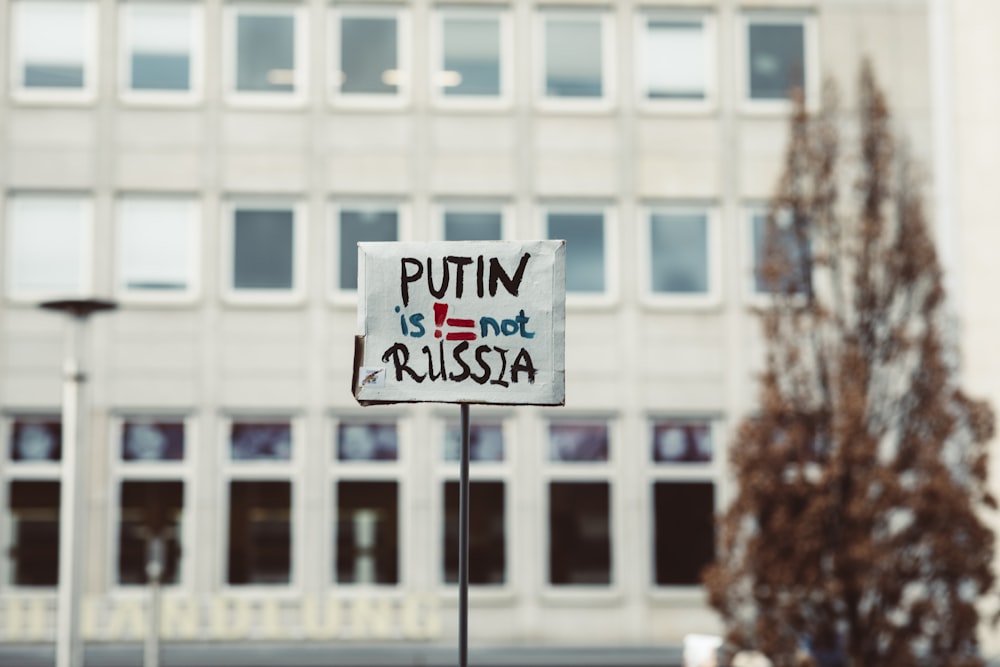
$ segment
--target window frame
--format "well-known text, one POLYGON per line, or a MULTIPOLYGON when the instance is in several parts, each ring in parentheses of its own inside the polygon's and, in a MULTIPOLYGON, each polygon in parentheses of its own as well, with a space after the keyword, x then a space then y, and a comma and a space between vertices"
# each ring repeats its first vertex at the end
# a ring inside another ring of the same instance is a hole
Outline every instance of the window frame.
MULTIPOLYGON (((619 270, 619 245, 618 210, 614 204, 607 202, 590 202, 551 201, 541 203, 538 208, 538 223, 542 239, 553 239, 549 233, 549 221, 548 217, 550 213, 572 214, 591 214, 599 212, 603 215, 604 239, 604 289, 600 292, 585 292, 571 291, 567 285, 566 296, 566 304, 568 309, 608 308, 618 303, 620 296, 619 270)), ((567 269, 569 260, 567 255, 567 269)), ((569 244, 567 240, 567 253, 569 244)))
MULTIPOLYGON (((765 307, 773 304, 776 299, 789 298, 795 303, 801 302, 805 304, 805 295, 802 291, 791 294, 785 294, 781 292, 759 291, 757 287, 757 250, 754 229, 754 217, 761 214, 766 220, 770 204, 760 202, 744 204, 741 214, 741 231, 744 249, 743 254, 745 283, 744 292, 745 298, 751 306, 760 307, 765 307)), ((816 276, 814 272, 809 278, 811 285, 815 290, 816 284, 816 276)))
POLYGON ((121 301, 127 303, 170 304, 189 304, 198 300, 201 292, 201 260, 202 208, 200 199, 193 195, 162 195, 142 193, 120 193, 115 199, 115 271, 114 276, 116 297, 121 301), (185 289, 176 291, 160 291, 129 288, 124 280, 123 261, 123 254, 126 250, 123 243, 123 227, 125 223, 124 206, 126 201, 143 200, 149 202, 179 202, 187 205, 189 216, 187 221, 190 227, 187 234, 187 244, 189 253, 188 284, 185 289))
POLYGON ((791 112, 794 105, 791 99, 769 100, 753 100, 750 95, 750 69, 751 65, 749 31, 752 24, 761 23, 792 25, 801 25, 803 29, 803 56, 805 60, 803 75, 805 100, 807 109, 814 110, 819 108, 820 84, 818 33, 817 19, 814 12, 803 10, 746 10, 741 13, 737 41, 739 99, 744 113, 755 114, 785 114, 791 112))
POLYGON ((118 39, 118 76, 119 98, 126 104, 140 106, 191 106, 201 101, 204 94, 205 46, 204 7, 194 2, 182 2, 170 3, 161 1, 151 2, 132 0, 125 0, 119 4, 118 11, 119 34, 118 39), (138 90, 130 88, 131 74, 131 60, 132 52, 127 48, 131 31, 131 16, 136 7, 167 7, 186 10, 189 20, 191 47, 188 53, 190 89, 183 91, 155 90, 138 90))
POLYGON ((223 6, 222 65, 223 97, 226 104, 237 107, 276 108, 290 108, 303 107, 306 103, 309 93, 308 87, 310 74, 309 66, 310 56, 308 17, 307 7, 301 2, 256 2, 242 0, 223 6), (291 16, 294 25, 293 32, 294 46, 293 50, 295 66, 293 80, 293 90, 289 92, 238 91, 237 86, 238 58, 238 19, 241 15, 262 16, 291 16))
POLYGON ((340 213, 345 210, 354 210, 395 211, 397 216, 397 241, 409 241, 410 206, 399 198, 388 197, 384 198, 349 199, 332 200, 329 204, 327 214, 327 240, 326 247, 329 253, 330 261, 326 261, 325 281, 329 301, 336 305, 355 306, 358 301, 358 291, 340 288, 339 270, 340 266, 341 242, 340 213))
POLYGON ((636 13, 634 27, 637 37, 634 48, 635 68, 635 91, 637 104, 641 110, 652 112, 687 113, 705 113, 714 110, 718 106, 719 86, 719 70, 717 18, 714 12, 704 9, 686 9, 647 8, 636 13), (703 99, 653 99, 648 96, 648 84, 646 62, 650 22, 659 20, 697 21, 701 23, 706 67, 703 99))
POLYGON ((515 81, 514 72, 515 66, 514 57, 513 24, 510 9, 505 7, 484 6, 480 7, 439 5, 433 9, 431 26, 430 47, 431 48, 429 81, 432 103, 436 108, 462 110, 498 110, 509 109, 513 106, 515 81), (498 95, 458 96, 448 96, 444 94, 443 86, 436 81, 437 73, 444 73, 444 51, 445 21, 449 18, 497 18, 500 42, 499 46, 498 63, 500 75, 498 95))
POLYGON ((220 263, 223 301, 230 305, 242 305, 293 306, 300 305, 306 300, 307 292, 306 287, 308 246, 307 237, 306 204, 300 198, 289 196, 234 196, 226 199, 223 204, 222 241, 221 245, 222 259, 220 263), (292 286, 288 289, 239 289, 232 284, 235 265, 235 215, 238 210, 268 210, 277 208, 290 210, 293 216, 292 269, 292 286))
POLYGON ((639 208, 640 222, 638 229, 639 268, 642 282, 640 290, 643 302, 649 307, 669 309, 710 309, 719 307, 722 303, 722 287, 723 279, 721 226, 719 209, 715 205, 691 203, 646 203, 639 208), (707 249, 706 266, 708 285, 706 292, 693 294, 656 292, 652 288, 653 263, 650 254, 654 250, 651 243, 652 223, 652 216, 659 213, 676 214, 702 214, 706 215, 707 237, 707 249))
POLYGON ((334 5, 329 8, 327 21, 328 39, 326 54, 327 89, 326 95, 330 105, 343 108, 366 108, 399 109, 405 108, 411 105, 414 74, 413 69, 411 9, 402 5, 366 5, 348 4, 344 5, 334 5), (342 93, 340 87, 342 19, 355 17, 370 18, 393 18, 396 22, 397 71, 400 75, 395 94, 361 93, 342 93))
POLYGON ((3 242, 5 247, 4 258, 7 265, 4 270, 5 296, 9 301, 17 303, 35 303, 54 298, 79 297, 90 295, 94 287, 94 253, 95 203, 92 197, 71 191, 46 191, 22 190, 9 193, 4 203, 6 222, 3 242), (70 290, 20 290, 15 288, 14 273, 14 262, 8 261, 14 249, 13 237, 16 217, 13 213, 15 202, 20 199, 52 200, 57 199, 72 201, 77 204, 79 216, 77 221, 81 228, 81 243, 78 249, 80 265, 77 288, 70 290))
POLYGON ((509 202, 493 200, 456 199, 435 201, 431 206, 431 217, 433 225, 432 237, 442 241, 446 240, 445 216, 449 213, 499 213, 501 217, 501 241, 515 238, 514 227, 515 218, 513 205, 509 202))
POLYGON ((536 8, 533 45, 536 56, 533 71, 533 90, 536 107, 541 111, 589 113, 605 113, 614 110, 617 105, 618 85, 616 73, 617 59, 614 55, 617 51, 615 24, 615 14, 608 8, 599 6, 592 8, 579 9, 554 6, 543 6, 536 8), (548 20, 554 17, 569 19, 579 19, 584 18, 597 20, 600 26, 602 59, 601 76, 602 96, 594 98, 552 96, 546 95, 547 64, 545 54, 548 20))
POLYGON ((10 92, 12 98, 15 102, 69 105, 85 105, 95 102, 97 97, 99 72, 98 41, 98 18, 99 8, 95 0, 46 0, 44 4, 50 5, 83 6, 84 52, 80 65, 82 69, 83 85, 79 88, 44 88, 27 87, 24 83, 23 68, 29 61, 24 58, 21 52, 22 37, 19 33, 20 15, 24 7, 39 3, 32 0, 11 0, 9 32, 10 40, 9 58, 10 92))

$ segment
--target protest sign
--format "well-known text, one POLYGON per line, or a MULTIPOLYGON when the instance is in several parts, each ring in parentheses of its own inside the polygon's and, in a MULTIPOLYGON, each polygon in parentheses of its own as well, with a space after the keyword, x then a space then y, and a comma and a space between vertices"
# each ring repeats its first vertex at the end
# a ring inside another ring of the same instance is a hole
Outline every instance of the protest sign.
POLYGON ((361 405, 404 402, 474 403, 540 405, 563 405, 565 392, 565 241, 502 242, 388 243, 359 243, 359 303, 352 392, 361 405))

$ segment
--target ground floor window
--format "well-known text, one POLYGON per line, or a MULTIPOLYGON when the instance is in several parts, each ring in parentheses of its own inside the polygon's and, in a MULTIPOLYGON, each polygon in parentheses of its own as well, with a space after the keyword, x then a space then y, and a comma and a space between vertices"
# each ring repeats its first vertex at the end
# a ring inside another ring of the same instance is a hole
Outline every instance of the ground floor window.
POLYGON ((9 530, 10 584, 18 586, 54 586, 58 585, 59 550, 60 483, 55 481, 11 480, 8 487, 9 530))
POLYGON ((399 580, 399 545, 398 484, 394 481, 349 480, 336 482, 336 582, 344 584, 397 584, 399 580))
POLYGON ((287 481, 234 480, 229 483, 229 546, 227 572, 227 582, 232 585, 255 584, 287 584, 291 582, 292 484, 287 481))
POLYGON ((715 488, 712 482, 693 482, 659 481, 653 485, 653 502, 655 539, 655 581, 658 586, 692 586, 701 584, 701 570, 714 559, 714 540, 715 488))
POLYGON ((611 583, 611 529, 610 484, 606 482, 588 481, 561 481, 549 483, 549 582, 555 585, 607 585, 611 583))
MULTIPOLYGON (((473 585, 504 585, 506 577, 505 483, 500 481, 472 480, 469 486, 469 583, 473 585)), ((459 582, 459 529, 460 489, 458 481, 445 481, 444 485, 443 504, 444 528, 443 553, 444 578, 446 583, 454 584, 459 582)))
POLYGON ((150 559, 149 548, 151 538, 159 534, 164 540, 161 583, 174 584, 179 581, 179 567, 181 556, 181 527, 184 508, 184 484, 179 481, 152 481, 128 480, 121 483, 118 540, 118 581, 122 584, 148 584, 147 565, 150 559))

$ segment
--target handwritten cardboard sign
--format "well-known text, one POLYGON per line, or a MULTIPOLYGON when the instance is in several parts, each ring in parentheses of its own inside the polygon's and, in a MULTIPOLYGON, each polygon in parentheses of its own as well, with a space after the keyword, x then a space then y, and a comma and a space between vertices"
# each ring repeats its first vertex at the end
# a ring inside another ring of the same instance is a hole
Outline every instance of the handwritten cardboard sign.
POLYGON ((352 392, 361 405, 404 402, 484 403, 494 404, 563 405, 565 393, 565 241, 502 242, 386 243, 359 243, 359 303, 352 392))

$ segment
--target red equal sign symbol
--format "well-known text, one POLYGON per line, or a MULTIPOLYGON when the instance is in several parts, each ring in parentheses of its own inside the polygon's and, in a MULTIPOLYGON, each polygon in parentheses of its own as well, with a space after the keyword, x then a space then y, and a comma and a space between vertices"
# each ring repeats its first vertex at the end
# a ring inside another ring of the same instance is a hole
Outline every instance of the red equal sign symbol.
POLYGON ((434 303, 433 306, 436 329, 434 333, 435 338, 441 338, 443 334, 446 340, 457 340, 462 341, 475 340, 477 336, 474 331, 465 331, 442 333, 441 328, 444 324, 453 327, 475 329, 475 321, 471 319, 449 318, 447 316, 449 305, 442 303, 434 303))

